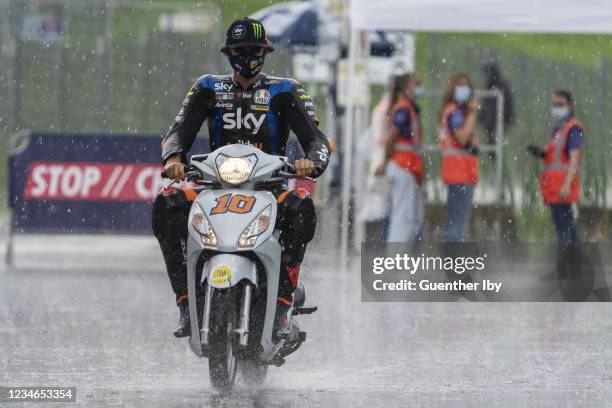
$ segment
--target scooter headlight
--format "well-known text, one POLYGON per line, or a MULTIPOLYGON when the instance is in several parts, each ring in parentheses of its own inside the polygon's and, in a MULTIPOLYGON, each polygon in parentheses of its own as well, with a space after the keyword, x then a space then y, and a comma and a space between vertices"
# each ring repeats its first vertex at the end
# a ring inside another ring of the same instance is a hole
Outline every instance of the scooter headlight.
POLYGON ((204 246, 212 247, 216 248, 217 244, 217 238, 215 233, 210 224, 199 205, 196 204, 193 209, 191 223, 195 231, 199 233, 201 237, 201 241, 204 246))
POLYGON ((257 156, 253 154, 241 157, 231 157, 220 154, 216 158, 216 164, 219 177, 224 182, 234 185, 238 185, 245 182, 249 179, 257 161, 257 156))
POLYGON ((272 211, 271 205, 268 205, 249 225, 243 232, 240 237, 238 241, 238 247, 244 248, 253 247, 257 240, 258 236, 265 232, 268 228, 270 224, 271 213, 272 211))

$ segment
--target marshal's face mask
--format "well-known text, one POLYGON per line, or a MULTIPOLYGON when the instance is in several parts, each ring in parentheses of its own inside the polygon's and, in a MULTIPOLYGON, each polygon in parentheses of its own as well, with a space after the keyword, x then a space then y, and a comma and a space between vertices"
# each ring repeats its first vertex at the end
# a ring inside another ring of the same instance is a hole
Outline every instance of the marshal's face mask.
POLYGON ((551 115, 556 119, 562 119, 566 117, 569 113, 569 109, 565 106, 552 106, 551 109, 551 115))
POLYGON ((465 102, 470 98, 471 94, 471 90, 469 86, 465 85, 458 85, 455 87, 454 94, 454 98, 456 102, 460 104, 465 102))
POLYGON ((246 54, 234 55, 229 55, 228 58, 230 64, 233 70, 238 73, 242 76, 246 78, 251 78, 258 74, 261 70, 265 59, 265 55, 257 55, 253 53, 244 53, 246 54))
POLYGON ((418 99, 419 98, 423 97, 425 93, 425 90, 423 86, 422 85, 418 85, 420 86, 415 87, 413 93, 414 98, 418 99))

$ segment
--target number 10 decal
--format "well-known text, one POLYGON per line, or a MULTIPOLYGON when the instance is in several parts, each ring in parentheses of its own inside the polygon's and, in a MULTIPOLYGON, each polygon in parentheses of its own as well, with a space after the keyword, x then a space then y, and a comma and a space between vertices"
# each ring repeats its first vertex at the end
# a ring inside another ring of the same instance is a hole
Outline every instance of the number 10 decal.
POLYGON ((210 215, 223 214, 227 212, 231 212, 240 214, 244 214, 250 212, 255 204, 256 198, 253 196, 247 196, 240 194, 231 194, 231 193, 222 196, 216 199, 217 204, 211 211, 210 215))

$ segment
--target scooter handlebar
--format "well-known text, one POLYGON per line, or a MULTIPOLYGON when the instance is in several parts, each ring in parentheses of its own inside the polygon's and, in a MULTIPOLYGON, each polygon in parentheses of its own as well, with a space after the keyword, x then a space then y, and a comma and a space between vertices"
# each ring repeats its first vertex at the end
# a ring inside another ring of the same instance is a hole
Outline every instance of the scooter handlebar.
POLYGON ((315 181, 315 178, 309 177, 299 177, 294 173, 296 172, 279 171, 279 174, 280 176, 292 179, 302 179, 311 181, 315 181))
POLYGON ((283 177, 299 179, 302 179, 314 182, 316 179, 312 177, 304 176, 306 177, 299 177, 296 175, 296 171, 295 167, 292 163, 286 162, 285 161, 286 168, 287 169, 283 171, 283 170, 279 171, 279 175, 283 177))
MULTIPOLYGON (((190 170, 192 171, 187 171, 185 174, 185 178, 189 181, 191 181, 196 182, 201 180, 201 175, 199 171, 195 170, 190 170)), ((164 178, 170 178, 165 170, 161 172, 161 177, 164 178)))
MULTIPOLYGON (((291 163, 286 163, 287 167, 287 171, 279 171, 279 175, 283 177, 292 178, 296 178, 303 179, 311 181, 315 181, 315 178, 309 177, 298 177, 295 172, 295 168, 291 163)), ((185 172, 185 178, 189 181, 193 181, 195 182, 200 181, 201 174, 196 170, 192 171, 185 172)), ((161 178, 169 178, 167 171, 161 171, 161 178)))

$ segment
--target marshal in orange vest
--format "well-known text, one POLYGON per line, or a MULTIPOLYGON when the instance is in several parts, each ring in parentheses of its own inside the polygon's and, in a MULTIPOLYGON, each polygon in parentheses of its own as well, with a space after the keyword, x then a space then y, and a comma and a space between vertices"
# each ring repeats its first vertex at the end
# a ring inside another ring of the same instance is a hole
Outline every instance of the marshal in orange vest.
POLYGON ((410 138, 398 137, 395 142, 394 149, 390 158, 392 160, 401 167, 413 173, 419 183, 422 183, 424 176, 424 164, 421 153, 421 147, 423 136, 420 117, 412 101, 402 97, 401 96, 394 106, 391 112, 390 118, 393 118, 396 112, 400 109, 405 108, 409 112, 410 118, 410 138))
POLYGON ((544 159, 544 169, 540 178, 540 190, 545 203, 549 204, 570 203, 578 202, 580 195, 580 177, 578 170, 572 180, 569 195, 563 199, 560 195, 560 191, 567 174, 569 167, 569 158, 566 152, 569 134, 571 129, 576 127, 582 130, 580 123, 572 116, 558 132, 549 140, 546 155, 544 159))
POLYGON ((452 113, 460 107, 455 104, 449 104, 444 110, 441 123, 438 130, 440 147, 442 155, 442 178, 445 184, 449 185, 454 184, 469 184, 474 185, 478 183, 479 177, 479 166, 477 156, 470 154, 466 148, 458 143, 455 137, 454 133, 449 124, 449 119, 452 113))

